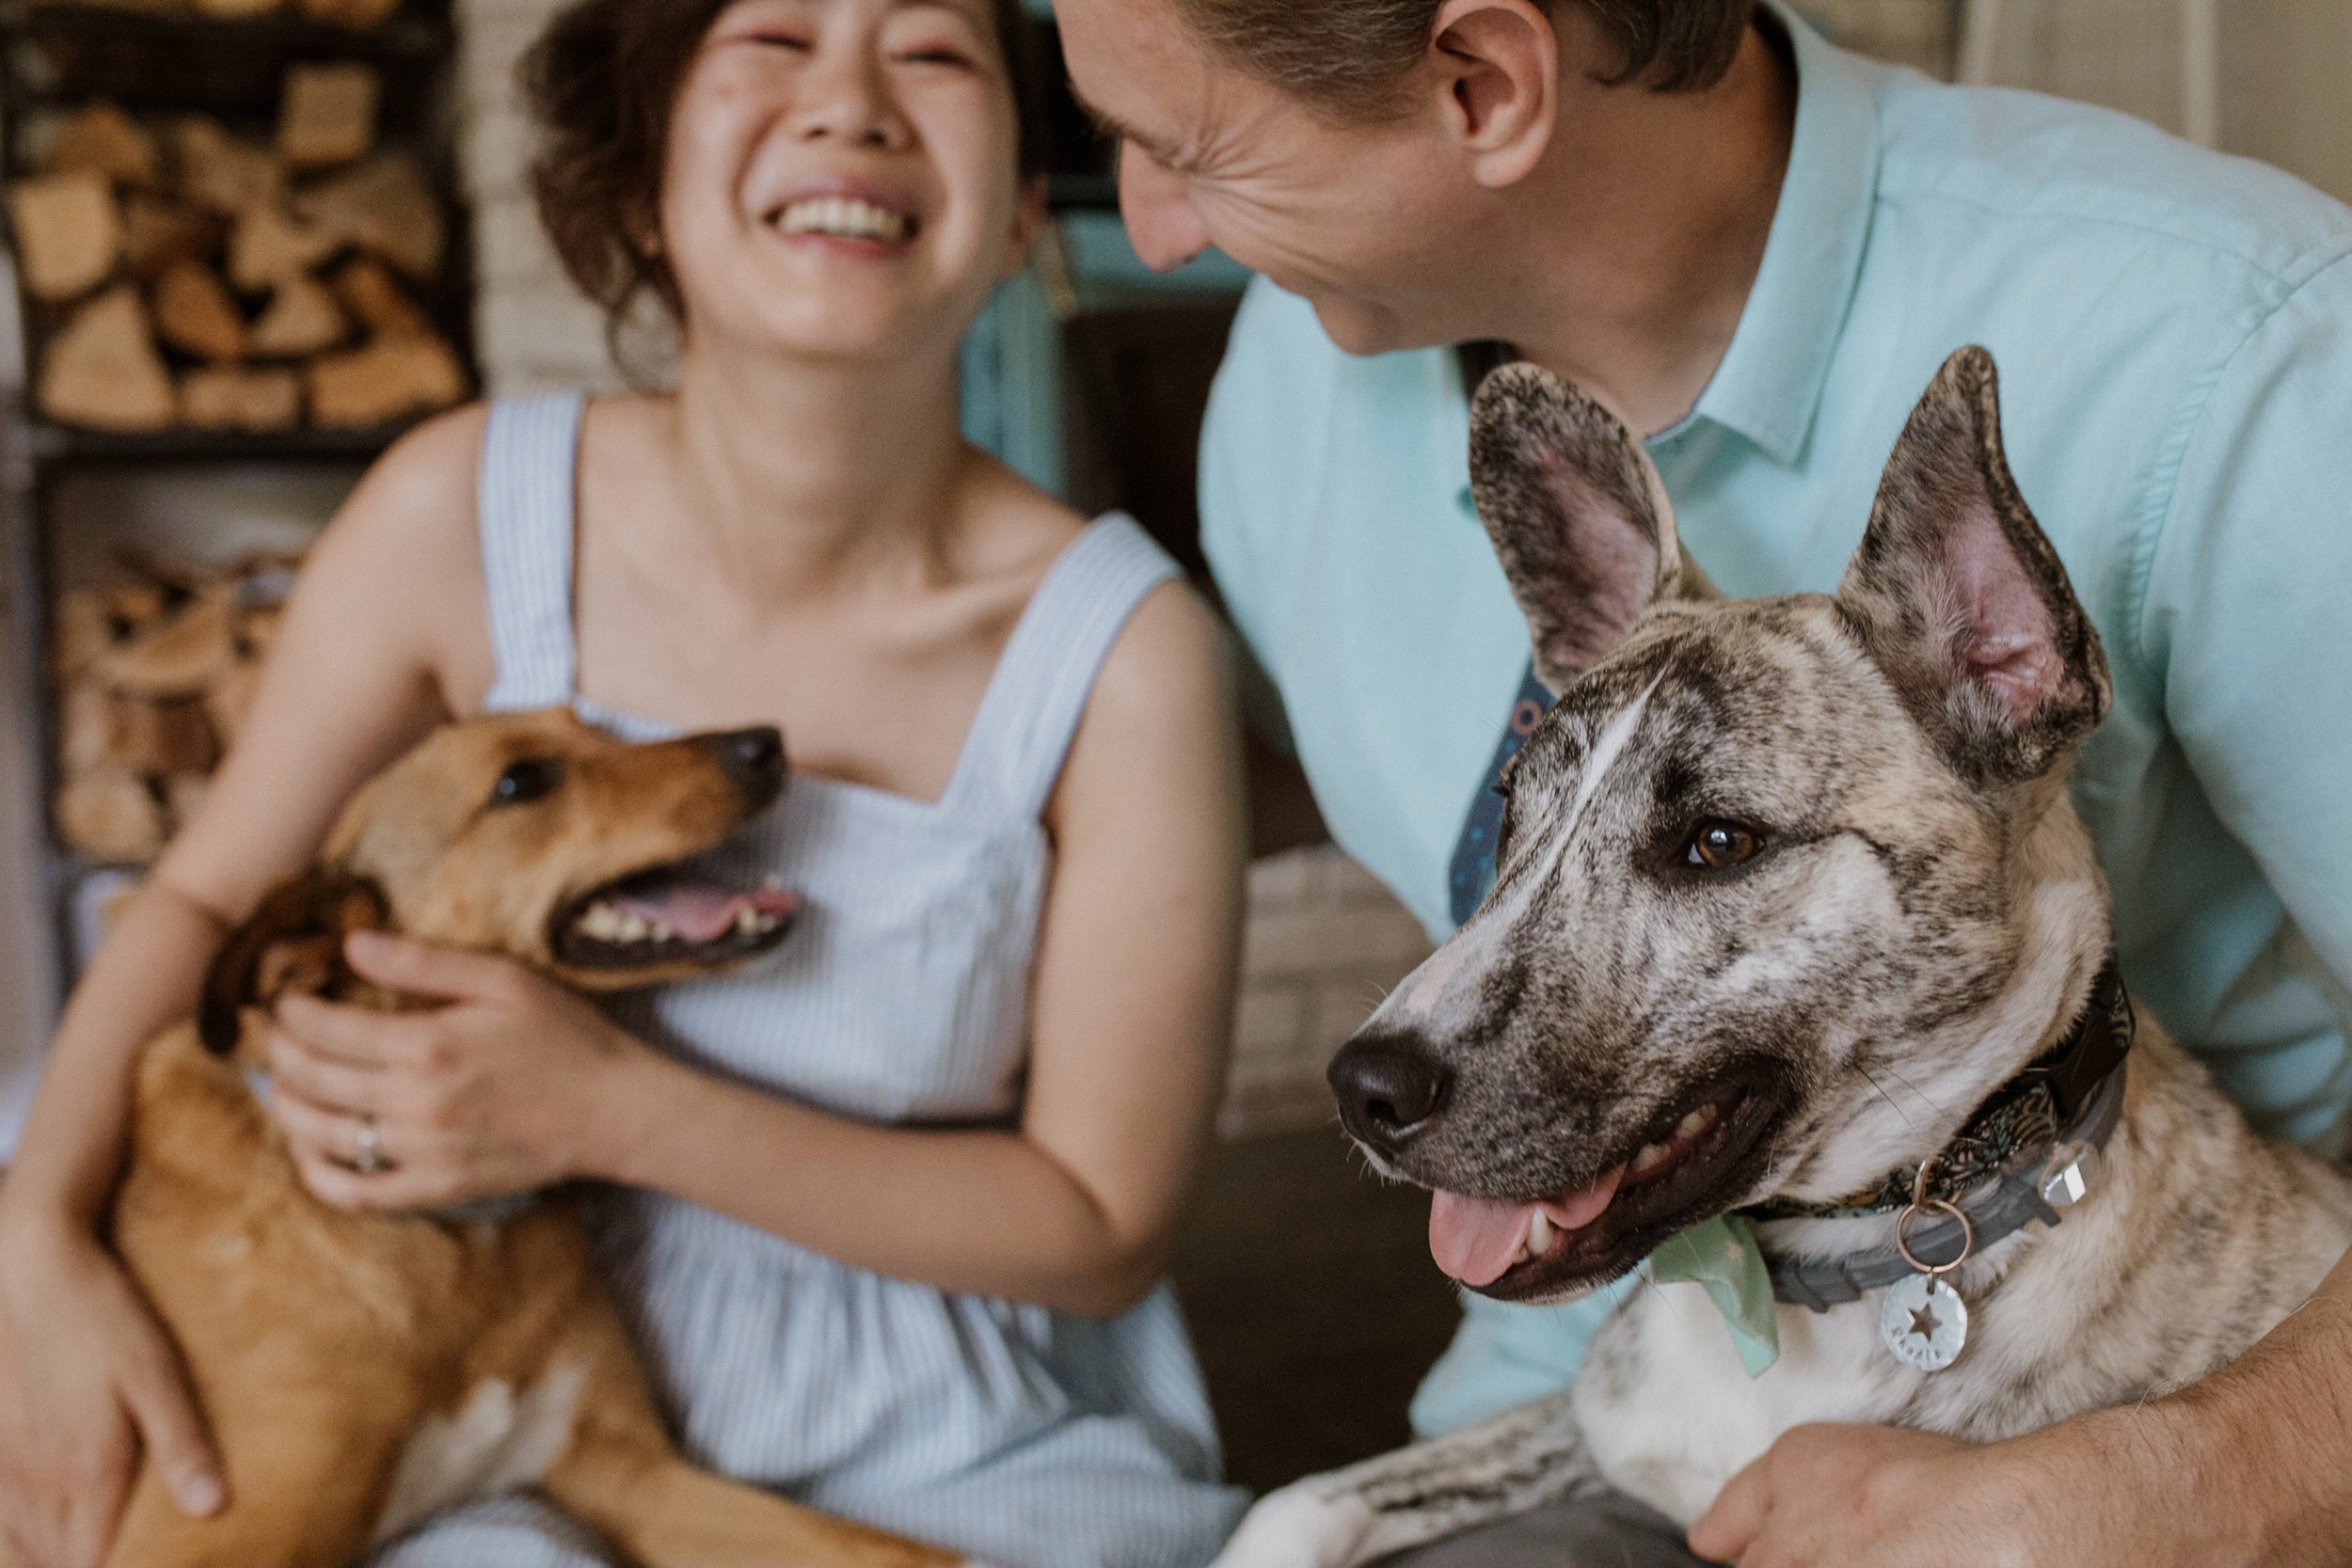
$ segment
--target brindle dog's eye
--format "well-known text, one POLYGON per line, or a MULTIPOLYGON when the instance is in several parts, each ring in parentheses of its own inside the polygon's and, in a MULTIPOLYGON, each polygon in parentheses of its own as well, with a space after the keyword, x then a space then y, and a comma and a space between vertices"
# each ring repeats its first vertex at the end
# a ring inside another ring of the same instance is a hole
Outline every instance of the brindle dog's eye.
POLYGON ((1754 858, 1762 847, 1762 837, 1755 831, 1740 824, 1720 819, 1710 819, 1700 822, 1685 848, 1685 860, 1692 865, 1717 870, 1729 869, 1745 863, 1754 858))
POLYGON ((497 782, 488 804, 493 808, 524 804, 543 799, 559 787, 564 778, 564 763, 559 758, 527 758, 511 765, 497 782))

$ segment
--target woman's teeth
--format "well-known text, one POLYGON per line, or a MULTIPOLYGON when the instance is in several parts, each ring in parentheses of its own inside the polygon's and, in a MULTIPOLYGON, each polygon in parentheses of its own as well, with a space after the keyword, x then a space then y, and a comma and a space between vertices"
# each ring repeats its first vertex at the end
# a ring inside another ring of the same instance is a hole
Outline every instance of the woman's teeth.
POLYGON ((894 243, 908 237, 913 222, 907 215, 857 198, 834 197, 807 198, 786 207, 777 223, 785 234, 816 234, 894 243))

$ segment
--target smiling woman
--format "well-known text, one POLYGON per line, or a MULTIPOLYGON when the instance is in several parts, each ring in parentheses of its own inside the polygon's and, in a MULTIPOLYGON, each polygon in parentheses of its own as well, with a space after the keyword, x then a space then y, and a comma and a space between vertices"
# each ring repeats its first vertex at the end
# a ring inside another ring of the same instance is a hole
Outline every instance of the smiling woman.
MULTIPOLYGON (((671 108, 705 34, 731 0, 692 0, 669 9, 632 0, 595 0, 564 12, 523 62, 523 86, 544 133, 541 150, 532 168, 532 183, 543 225, 570 277, 617 323, 642 292, 652 291, 675 315, 682 309, 675 278, 659 243, 660 195, 668 150, 671 108)), ((1017 0, 979 0, 993 20, 1016 113, 1018 166, 1024 178, 1042 173, 1047 156, 1039 38, 1017 0)), ((780 25, 773 33, 778 47, 792 47, 793 31, 780 25)), ((796 20, 804 31, 815 24, 804 7, 796 20)))

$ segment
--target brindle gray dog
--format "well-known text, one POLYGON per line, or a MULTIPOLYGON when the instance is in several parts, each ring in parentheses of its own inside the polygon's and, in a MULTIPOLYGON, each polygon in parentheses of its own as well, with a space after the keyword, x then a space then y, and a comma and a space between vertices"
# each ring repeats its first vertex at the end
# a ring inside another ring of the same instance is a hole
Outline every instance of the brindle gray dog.
MULTIPOLYGON (((1433 1188, 1432 1246, 1450 1274, 1507 1301, 1560 1302, 1625 1274, 1683 1227, 1772 1200, 1826 1205, 1937 1153, 2084 1016, 2111 942, 2104 881, 2065 785, 2074 751, 2104 718, 2111 688, 2095 633, 2003 460, 1993 361, 1967 348, 1943 367, 1894 451, 1863 542, 1836 595, 1722 601, 1683 560, 1661 485, 1617 420, 1569 385, 1528 365, 1497 372, 1476 400, 1472 455, 1479 504, 1534 633, 1538 672, 1562 699, 1510 768, 1497 886, 1472 920, 1390 998, 1332 1069, 1347 1125, 1383 1172, 1433 1188)), ((1974 1313, 1966 1348, 1948 1370, 1916 1371, 1881 1341, 1881 1290, 1821 1313, 1778 1308, 1779 1361, 1751 1381, 1708 1296, 1689 1283, 1637 1290, 1598 1333, 1575 1387, 1466 1431, 1285 1488, 1258 1506, 1222 1564, 1352 1563, 1605 1486, 1623 1490, 1685 1525, 1789 1426, 1819 1419, 1898 1424, 1989 1440, 2191 1382, 2236 1355, 2304 1299, 2352 1241, 2352 1182, 2310 1154, 2258 1138, 2185 1054, 2143 1024, 2098 1180, 2058 1225, 2038 1220, 1978 1249, 1951 1279, 1974 1313)), ((1841 1259, 1895 1239, 1894 1214, 1767 1219, 1757 1238, 1781 1259, 1841 1259)))

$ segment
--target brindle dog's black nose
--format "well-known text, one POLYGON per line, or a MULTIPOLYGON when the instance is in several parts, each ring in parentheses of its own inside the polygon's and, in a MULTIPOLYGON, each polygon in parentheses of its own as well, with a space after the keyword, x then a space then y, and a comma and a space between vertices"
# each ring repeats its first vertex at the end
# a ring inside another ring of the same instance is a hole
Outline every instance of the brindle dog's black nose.
POLYGON ((714 752, 726 774, 751 798, 762 801, 774 799, 785 784, 786 756, 781 732, 773 726, 759 726, 701 736, 701 742, 714 752))
POLYGON ((1359 1037, 1336 1055, 1327 1076, 1339 1103, 1343 1123, 1353 1136, 1383 1151, 1399 1148, 1420 1132, 1443 1106, 1451 1080, 1450 1073, 1427 1055, 1411 1037, 1359 1037))

